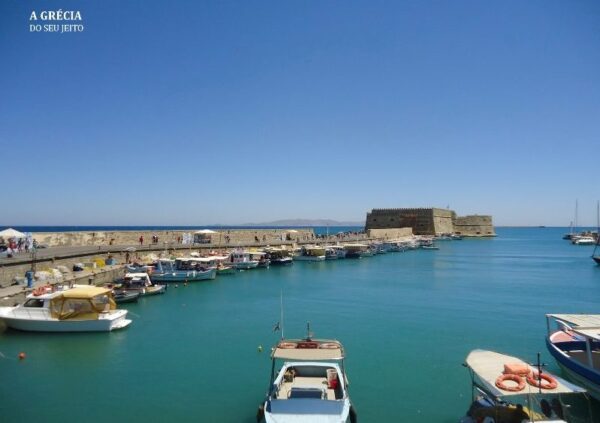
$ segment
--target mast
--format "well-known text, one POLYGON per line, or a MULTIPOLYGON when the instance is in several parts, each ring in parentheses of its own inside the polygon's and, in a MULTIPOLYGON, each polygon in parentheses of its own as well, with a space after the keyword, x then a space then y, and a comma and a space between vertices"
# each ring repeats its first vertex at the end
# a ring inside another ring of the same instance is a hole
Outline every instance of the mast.
POLYGON ((281 339, 284 339, 284 325, 283 302, 283 294, 281 289, 280 296, 280 312, 281 332, 281 339))

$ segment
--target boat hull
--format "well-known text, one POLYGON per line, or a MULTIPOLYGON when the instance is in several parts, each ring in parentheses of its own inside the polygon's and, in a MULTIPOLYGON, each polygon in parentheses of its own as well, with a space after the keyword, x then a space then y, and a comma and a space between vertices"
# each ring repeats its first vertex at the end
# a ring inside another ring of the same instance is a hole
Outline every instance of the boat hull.
POLYGON ((100 318, 92 320, 79 320, 73 319, 59 320, 54 318, 42 319, 29 319, 11 316, 6 314, 0 315, 0 320, 4 321, 7 327, 18 330, 36 332, 105 332, 123 328, 128 326, 132 321, 126 318, 127 310, 118 310, 113 313, 109 313, 105 316, 100 315, 100 318))
POLYGON ((168 273, 157 274, 153 274, 151 277, 153 283, 159 282, 162 283, 172 283, 191 282, 195 282, 205 280, 210 280, 215 279, 216 275, 216 269, 215 268, 204 271, 179 271, 168 273))
POLYGON ((325 255, 321 256, 317 256, 299 255, 301 256, 296 256, 295 259, 297 261, 301 261, 318 262, 327 260, 325 255))
POLYGON ((573 342, 561 342, 561 347, 552 342, 550 338, 546 338, 546 346, 550 353, 564 372, 568 374, 571 379, 576 383, 586 388, 591 396, 600 402, 600 372, 582 364, 569 356, 568 351, 573 349, 585 350, 585 342, 581 341, 573 342))
POLYGON ((271 259, 271 264, 275 266, 282 266, 289 265, 293 264, 293 260, 291 257, 287 257, 285 258, 275 259, 271 259))

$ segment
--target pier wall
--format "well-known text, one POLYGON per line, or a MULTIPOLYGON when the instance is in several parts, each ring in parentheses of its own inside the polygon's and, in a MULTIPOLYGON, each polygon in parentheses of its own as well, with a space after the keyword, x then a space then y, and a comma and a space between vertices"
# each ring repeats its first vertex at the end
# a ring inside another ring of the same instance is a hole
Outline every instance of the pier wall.
POLYGON ((367 234, 368 238, 373 239, 382 239, 391 240, 405 237, 409 237, 413 235, 412 228, 388 228, 386 229, 368 229, 367 234))
MULTIPOLYGON (((185 233, 193 234, 198 229, 190 230, 150 231, 106 231, 84 232, 41 232, 33 233, 33 238, 39 243, 50 247, 57 246, 95 246, 118 245, 139 245, 140 236, 144 237, 144 245, 152 244, 152 236, 156 235, 159 239, 158 245, 169 244, 177 244, 179 239, 183 239, 185 233)), ((286 240, 299 242, 314 239, 314 230, 310 228, 303 228, 291 233, 289 229, 244 229, 218 230, 211 236, 214 243, 224 243, 234 246, 238 244, 246 244, 256 241, 255 237, 264 243, 286 240)))

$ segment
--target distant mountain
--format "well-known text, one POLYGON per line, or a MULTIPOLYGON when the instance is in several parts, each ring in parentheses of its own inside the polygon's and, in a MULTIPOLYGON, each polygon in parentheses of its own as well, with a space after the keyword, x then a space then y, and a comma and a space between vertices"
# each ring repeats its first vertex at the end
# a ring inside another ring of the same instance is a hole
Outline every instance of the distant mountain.
POLYGON ((275 221, 259 223, 250 223, 242 225, 244 226, 280 226, 284 227, 303 226, 364 226, 364 222, 340 221, 329 219, 284 219, 275 221))

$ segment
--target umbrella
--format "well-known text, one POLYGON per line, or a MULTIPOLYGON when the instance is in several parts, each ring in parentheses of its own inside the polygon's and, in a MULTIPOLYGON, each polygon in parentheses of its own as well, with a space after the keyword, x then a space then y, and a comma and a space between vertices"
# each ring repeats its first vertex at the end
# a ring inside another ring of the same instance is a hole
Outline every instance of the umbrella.
POLYGON ((297 232, 299 231, 295 230, 291 229, 293 230, 289 230, 286 232, 295 233, 299 233, 297 232))
POLYGON ((218 232, 211 230, 207 229, 203 229, 195 232, 197 234, 213 234, 218 232))
POLYGON ((27 236, 23 233, 15 230, 11 228, 9 228, 2 231, 0 231, 0 237, 5 238, 3 239, 16 238, 24 238, 27 236))

